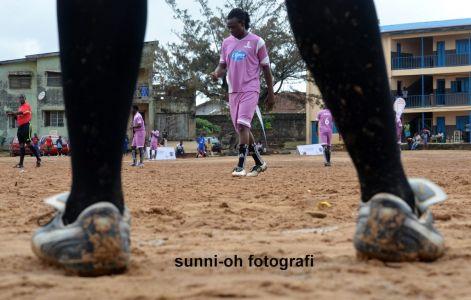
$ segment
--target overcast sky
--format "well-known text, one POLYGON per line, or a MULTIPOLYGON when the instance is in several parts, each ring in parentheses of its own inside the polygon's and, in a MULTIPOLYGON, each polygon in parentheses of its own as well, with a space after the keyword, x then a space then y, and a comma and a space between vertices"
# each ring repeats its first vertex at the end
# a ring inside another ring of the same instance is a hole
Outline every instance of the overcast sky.
MULTIPOLYGON (((56 0, 0 0, 0 51, 0 60, 19 58, 32 54, 47 52, 58 51, 57 23, 56 18, 56 0)), ((412 22, 466 18, 471 18, 471 0, 375 0, 381 24, 386 25, 412 22)), ((182 25, 172 19, 172 13, 163 0, 149 0, 148 22, 146 40, 158 40, 166 42, 176 39, 171 30, 178 29, 182 25)), ((193 0, 178 0, 179 5, 197 13, 199 12, 193 0)), ((213 4, 222 2, 222 0, 209 0, 213 4)))

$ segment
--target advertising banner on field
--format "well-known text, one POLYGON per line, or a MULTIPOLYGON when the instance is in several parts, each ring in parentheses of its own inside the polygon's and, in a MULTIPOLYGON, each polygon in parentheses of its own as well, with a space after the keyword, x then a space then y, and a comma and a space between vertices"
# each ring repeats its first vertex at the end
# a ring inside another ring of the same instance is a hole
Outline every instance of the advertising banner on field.
POLYGON ((324 151, 324 149, 321 144, 313 144, 311 145, 301 145, 297 146, 297 150, 300 155, 309 156, 316 156, 323 155, 324 151))
MULTIPOLYGON (((175 150, 171 147, 158 147, 156 160, 175 160, 176 158, 175 150)), ((150 147, 147 147, 146 150, 146 154, 148 159, 150 156, 150 147)))

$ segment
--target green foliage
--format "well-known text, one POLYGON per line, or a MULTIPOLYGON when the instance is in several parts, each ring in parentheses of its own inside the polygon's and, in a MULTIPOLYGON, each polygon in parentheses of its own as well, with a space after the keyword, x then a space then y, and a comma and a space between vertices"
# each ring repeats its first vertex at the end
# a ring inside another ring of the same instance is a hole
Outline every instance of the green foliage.
POLYGON ((212 123, 209 121, 205 119, 200 118, 196 118, 196 125, 197 135, 203 132, 210 135, 215 134, 217 134, 221 132, 221 127, 212 123))
MULTIPOLYGON (((288 22, 284 1, 278 0, 224 0, 214 9, 208 4, 208 0, 192 0, 200 6, 200 16, 193 16, 175 0, 165 0, 174 12, 174 18, 183 23, 183 31, 176 33, 180 41, 166 45, 159 45, 156 50, 155 71, 155 79, 162 87, 169 86, 176 86, 198 91, 210 99, 222 101, 227 98, 227 84, 223 78, 223 84, 212 82, 209 75, 219 63, 220 49, 223 39, 230 35, 226 27, 226 16, 232 8, 239 7, 247 11, 251 17, 251 31, 264 39, 269 51, 274 82, 277 87, 276 93, 281 90, 286 82, 292 80, 306 80, 306 69, 299 53, 288 22)), ((263 101, 266 97, 267 89, 262 82, 260 97, 263 101)))

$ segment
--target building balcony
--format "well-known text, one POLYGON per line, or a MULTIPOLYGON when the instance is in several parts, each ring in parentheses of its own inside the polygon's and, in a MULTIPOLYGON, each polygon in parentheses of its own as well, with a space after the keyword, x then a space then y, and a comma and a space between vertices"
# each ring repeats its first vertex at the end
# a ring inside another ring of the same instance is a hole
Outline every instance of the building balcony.
POLYGON ((393 70, 419 69, 428 68, 450 67, 461 66, 466 66, 471 65, 471 53, 463 53, 461 54, 456 54, 434 55, 415 56, 411 56, 393 57, 391 60, 391 66, 393 70))
POLYGON ((406 109, 413 108, 421 108, 442 107, 465 106, 471 106, 471 93, 448 93, 446 94, 441 94, 419 95, 411 95, 407 97, 406 102, 406 109))

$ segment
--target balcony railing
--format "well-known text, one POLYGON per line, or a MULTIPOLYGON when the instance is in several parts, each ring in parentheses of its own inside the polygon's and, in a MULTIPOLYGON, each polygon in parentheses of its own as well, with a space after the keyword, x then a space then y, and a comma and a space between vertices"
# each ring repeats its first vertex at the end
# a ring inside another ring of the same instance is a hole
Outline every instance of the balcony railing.
POLYGON ((392 70, 407 69, 434 68, 439 67, 445 67, 460 66, 471 65, 471 55, 468 53, 461 54, 457 54, 435 55, 415 56, 397 57, 392 58, 392 70))
POLYGON ((411 95, 407 97, 406 102, 406 108, 434 107, 451 106, 464 106, 471 105, 471 93, 449 93, 447 94, 441 94, 419 95, 411 95))

